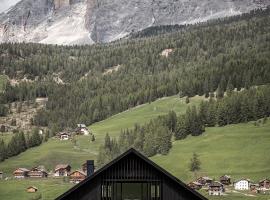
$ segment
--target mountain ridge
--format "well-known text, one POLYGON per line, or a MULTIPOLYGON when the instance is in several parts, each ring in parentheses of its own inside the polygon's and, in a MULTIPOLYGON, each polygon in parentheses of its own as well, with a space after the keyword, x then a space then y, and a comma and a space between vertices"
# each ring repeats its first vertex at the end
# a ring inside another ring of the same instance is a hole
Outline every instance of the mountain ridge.
POLYGON ((7 11, 0 14, 0 42, 32 42, 52 44, 60 44, 64 45, 81 44, 106 43, 120 39, 132 33, 140 31, 153 26, 183 24, 192 24, 206 21, 210 19, 222 18, 248 12, 253 9, 264 8, 270 4, 268 0, 248 0, 244 2, 240 0, 217 1, 213 0, 207 1, 200 1, 200 5, 196 0, 186 1, 188 0, 168 0, 164 1, 156 0, 80 0, 22 0, 7 11))

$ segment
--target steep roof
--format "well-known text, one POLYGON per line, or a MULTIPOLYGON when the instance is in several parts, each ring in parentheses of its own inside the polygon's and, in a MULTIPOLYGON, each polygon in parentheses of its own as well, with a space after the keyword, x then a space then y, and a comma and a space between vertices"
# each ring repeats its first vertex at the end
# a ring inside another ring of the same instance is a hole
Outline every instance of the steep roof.
POLYGON ((207 198, 203 196, 199 193, 195 191, 188 186, 177 178, 171 174, 143 155, 134 149, 132 148, 130 149, 109 163, 81 182, 70 189, 68 191, 57 198, 56 199, 56 200, 60 200, 63 199, 71 193, 75 192, 82 186, 88 182, 89 182, 104 171, 109 168, 116 163, 125 157, 131 154, 134 154, 141 159, 153 167, 162 174, 169 178, 171 180, 190 192, 192 193, 199 198, 203 200, 207 200, 207 198))
POLYGON ((55 171, 57 171, 61 169, 65 169, 69 167, 72 167, 68 164, 58 164, 57 166, 56 164, 55 171))

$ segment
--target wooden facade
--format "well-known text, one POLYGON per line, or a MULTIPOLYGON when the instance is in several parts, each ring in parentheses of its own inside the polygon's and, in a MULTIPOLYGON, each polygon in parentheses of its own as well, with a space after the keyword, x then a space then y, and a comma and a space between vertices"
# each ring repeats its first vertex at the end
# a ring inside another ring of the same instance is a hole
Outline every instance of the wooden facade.
POLYGON ((223 195, 224 189, 223 183, 222 185, 220 182, 215 182, 217 181, 213 182, 209 185, 208 194, 214 196, 218 196, 223 195))
POLYGON ((203 185, 198 182, 194 181, 195 182, 190 182, 188 185, 189 187, 195 190, 200 190, 201 189, 203 185))
POLYGON ((60 177, 69 176, 69 175, 71 171, 71 166, 67 164, 58 164, 55 168, 54 172, 54 176, 56 177, 60 177))
POLYGON ((264 179, 265 180, 261 180, 259 183, 259 187, 266 190, 270 190, 270 179, 264 179))
POLYGON ((86 176, 86 173, 83 172, 79 170, 77 170, 73 172, 70 174, 70 182, 74 183, 78 183, 84 180, 85 180, 86 176))
POLYGON ((210 185, 213 181, 214 180, 208 177, 201 177, 199 178, 198 178, 196 182, 197 182, 203 185, 210 185))
POLYGON ((220 182, 225 185, 231 185, 231 177, 227 175, 224 175, 220 177, 220 182))
POLYGON ((141 154, 133 149, 131 149, 120 156, 81 182, 56 199, 59 200, 71 200, 75 199, 80 200, 122 200, 126 199, 149 200, 205 200, 207 199, 173 176, 141 154))
POLYGON ((35 167, 31 169, 28 173, 28 177, 33 178, 45 178, 49 175, 48 174, 43 166, 37 166, 39 167, 35 167))
POLYGON ((29 170, 25 168, 20 168, 16 169, 13 173, 13 174, 15 178, 24 178, 28 177, 28 174, 30 170, 29 170))

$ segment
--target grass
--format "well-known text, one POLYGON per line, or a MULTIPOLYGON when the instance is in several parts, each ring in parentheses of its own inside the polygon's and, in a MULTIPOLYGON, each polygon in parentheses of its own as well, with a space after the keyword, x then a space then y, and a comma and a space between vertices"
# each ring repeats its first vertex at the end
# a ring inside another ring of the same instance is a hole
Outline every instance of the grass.
POLYGON ((207 128, 205 133, 201 136, 197 137, 188 137, 187 139, 180 141, 176 141, 173 143, 173 147, 167 156, 163 156, 159 155, 152 158, 154 161, 184 181, 190 181, 194 179, 194 175, 189 170, 189 162, 194 151, 199 155, 202 165, 198 175, 206 175, 217 179, 224 174, 229 174, 235 179, 244 177, 249 178, 254 181, 257 181, 268 176, 269 179, 270 169, 269 165, 270 163, 270 123, 268 119, 268 122, 257 127, 252 123, 233 125, 223 127, 207 128))
POLYGON ((54 199, 61 194, 68 190, 72 185, 72 184, 63 182, 62 179, 50 179, 38 180, 32 179, 29 179, 25 180, 11 180, 3 181, 5 180, 0 181, 0 199, 7 200, 19 199, 24 200, 31 200, 38 199, 37 197, 41 195, 41 199, 44 200, 50 200, 54 199), (35 193, 27 193, 26 190, 29 186, 34 186, 38 188, 38 191, 35 193))
MULTIPOLYGON (((207 128, 205 133, 201 136, 197 137, 189 137, 185 140, 173 142, 173 147, 167 156, 157 155, 151 159, 182 180, 188 182, 194 179, 194 175, 188 170, 188 164, 193 152, 198 153, 202 164, 201 169, 198 175, 206 175, 217 178, 225 173, 231 175, 234 179, 244 177, 250 178, 255 181, 268 176, 269 179, 270 170, 269 166, 270 160, 269 153, 270 155, 270 120, 265 125, 255 126, 251 123, 234 125, 223 127, 207 128)), ((178 114, 184 112, 187 107, 183 100, 175 96, 158 100, 150 104, 146 104, 119 114, 108 119, 90 126, 96 137, 96 141, 92 143, 89 136, 82 136, 76 137, 76 146, 70 141, 60 141, 55 139, 51 139, 46 143, 38 147, 29 150, 17 156, 0 163, 0 171, 4 171, 7 175, 11 175, 12 171, 18 167, 26 167, 30 168, 40 164, 44 165, 49 169, 53 169, 56 164, 61 163, 68 163, 72 165, 73 169, 78 169, 86 159, 95 159, 97 154, 99 145, 102 144, 105 135, 108 131, 112 137, 117 137, 121 129, 132 128, 135 123, 143 124, 160 115, 166 114, 171 110, 175 110, 178 114)), ((17 200, 17 199, 28 200, 32 195, 25 192, 26 187, 30 185, 34 185, 41 188, 40 192, 43 199, 53 199, 67 189, 72 185, 64 183, 60 180, 49 179, 40 181, 32 180, 16 180, 0 181, 0 199, 4 199, 17 200), (53 187, 58 183, 60 187, 53 187)), ((270 196, 264 195, 253 197, 248 197, 241 194, 235 194, 233 193, 223 197, 208 197, 212 200, 218 199, 225 200, 229 199, 236 200, 248 199, 261 200, 269 200, 270 196)), ((201 101, 202 97, 196 97, 191 99, 191 104, 196 105, 201 101)), ((207 197, 209 196, 203 192, 207 197)))

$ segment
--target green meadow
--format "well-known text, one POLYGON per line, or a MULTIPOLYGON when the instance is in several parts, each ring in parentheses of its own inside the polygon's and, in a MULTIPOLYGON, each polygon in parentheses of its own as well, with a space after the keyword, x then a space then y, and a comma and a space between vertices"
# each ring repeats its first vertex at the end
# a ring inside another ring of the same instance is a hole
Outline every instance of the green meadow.
MULTIPOLYGON (((256 181, 265 177, 269 178, 270 170, 269 166, 270 160, 270 118, 267 123, 256 126, 252 122, 244 124, 240 124, 223 127, 207 128, 205 133, 201 136, 195 137, 188 137, 187 139, 173 142, 173 147, 167 156, 153 156, 152 160, 182 180, 186 182, 193 180, 196 176, 205 175, 218 179, 222 174, 229 174, 235 179, 243 177, 249 178, 256 181), (198 153, 201 163, 201 170, 195 175, 189 171, 188 165, 193 152, 198 153)), ((187 105, 184 100, 175 96, 173 97, 163 98, 152 103, 143 105, 119 114, 100 122, 90 126, 91 131, 95 134, 96 142, 91 142, 89 136, 80 136, 76 137, 75 141, 60 141, 56 139, 52 139, 38 147, 29 150, 17 156, 0 163, 0 171, 4 171, 9 176, 16 167, 23 167, 30 168, 36 165, 44 165, 51 171, 57 163, 70 163, 74 169, 80 168, 81 164, 87 159, 95 159, 98 152, 99 145, 103 143, 104 136, 107 132, 113 137, 117 137, 121 129, 132 128, 135 123, 143 124, 160 115, 167 114, 169 110, 174 110, 179 114, 185 112, 187 105)), ((33 199, 37 195, 41 194, 43 199, 53 199, 73 185, 65 183, 61 180, 49 179, 35 181, 37 180, 29 180, 16 180, 0 181, 0 199, 23 200, 33 199), (29 194, 24 190, 31 185, 41 188, 38 194, 29 194)), ((221 197, 210 197, 203 192, 208 198, 214 200, 218 199, 223 200, 231 199, 236 200, 248 199, 261 200, 269 200, 270 196, 264 195, 254 197, 250 197, 240 193, 229 193, 225 196, 221 197)), ((191 104, 197 105, 203 97, 196 97, 191 99, 191 104)))

